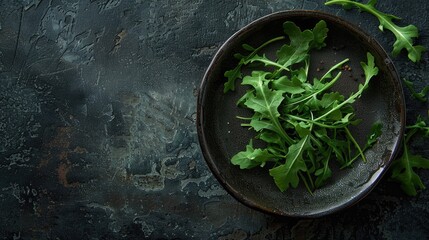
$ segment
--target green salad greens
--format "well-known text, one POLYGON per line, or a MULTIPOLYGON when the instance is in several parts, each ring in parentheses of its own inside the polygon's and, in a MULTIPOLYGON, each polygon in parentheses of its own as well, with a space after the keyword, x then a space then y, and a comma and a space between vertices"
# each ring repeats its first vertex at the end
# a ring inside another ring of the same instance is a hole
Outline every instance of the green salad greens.
POLYGON ((347 96, 332 90, 332 86, 339 80, 346 63, 350 60, 345 59, 329 69, 319 78, 309 79, 310 57, 311 51, 325 47, 325 40, 327 36, 328 29, 325 21, 321 20, 311 29, 302 30, 291 21, 284 22, 283 27, 285 36, 274 38, 257 47, 244 44, 243 49, 249 54, 235 54, 238 61, 236 67, 225 72, 224 76, 228 79, 224 86, 224 92, 233 91, 237 80, 241 80, 241 85, 247 89, 246 93, 239 99, 237 105, 251 110, 253 115, 249 117, 237 117, 243 121, 242 126, 251 129, 256 132, 255 138, 250 140, 245 149, 232 157, 231 162, 243 169, 250 169, 258 166, 270 168, 269 172, 278 188, 282 191, 292 188, 296 188, 301 180, 310 193, 324 185, 332 175, 331 164, 332 160, 336 161, 341 168, 349 167, 358 159, 367 160, 363 152, 374 145, 381 132, 381 124, 374 125, 365 145, 361 147, 357 142, 350 130, 351 126, 358 124, 360 120, 356 118, 353 104, 368 87, 371 79, 378 74, 378 69, 375 65, 373 54, 367 53, 366 61, 360 63, 364 73, 364 82, 357 87, 356 91, 347 96), (275 57, 269 57, 262 53, 262 49, 271 44, 281 40, 287 41, 278 50, 275 57), (244 74, 243 67, 252 70, 250 74, 244 74))

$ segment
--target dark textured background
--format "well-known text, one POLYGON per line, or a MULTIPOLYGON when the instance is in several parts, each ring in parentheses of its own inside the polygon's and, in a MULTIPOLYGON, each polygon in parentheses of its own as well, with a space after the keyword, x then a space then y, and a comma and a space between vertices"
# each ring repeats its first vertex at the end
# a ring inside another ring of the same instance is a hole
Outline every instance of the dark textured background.
MULTIPOLYGON (((426 239, 429 235, 429 190, 424 191, 416 197, 405 197, 396 185, 384 179, 368 197, 352 208, 320 219, 291 219, 268 216, 243 206, 225 192, 211 174, 201 155, 196 133, 196 93, 205 70, 218 47, 233 33, 253 20, 275 11, 295 9, 315 9, 336 14, 360 26, 375 37, 390 52, 393 36, 379 32, 377 19, 354 10, 347 12, 338 7, 325 7, 322 0, 242 0, 238 1, 186 0, 0 0, 0 239, 140 239, 144 238, 185 239, 426 239)), ((425 0, 395 1, 379 0, 378 9, 403 17, 401 25, 413 23, 420 29, 419 43, 429 47, 429 2, 425 0)), ((414 81, 418 87, 429 84, 428 53, 424 53, 421 64, 413 64, 403 55, 393 58, 401 76, 414 81)), ((408 120, 413 121, 417 112, 426 113, 428 105, 414 101, 406 90, 408 120)), ((414 149, 429 158, 425 142, 416 142, 414 149)), ((429 173, 422 172, 424 184, 429 185, 429 173)))

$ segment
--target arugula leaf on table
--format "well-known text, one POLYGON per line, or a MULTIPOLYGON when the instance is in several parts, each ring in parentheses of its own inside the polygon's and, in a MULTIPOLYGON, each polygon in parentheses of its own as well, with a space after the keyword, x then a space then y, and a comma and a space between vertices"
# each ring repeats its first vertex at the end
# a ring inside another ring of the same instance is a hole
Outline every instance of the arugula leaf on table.
POLYGON ((429 159, 424 158, 419 155, 414 155, 408 151, 410 151, 408 146, 404 143, 403 149, 403 153, 401 157, 395 161, 392 165, 392 173, 391 178, 396 181, 400 183, 401 189, 408 195, 413 196, 417 196, 417 190, 421 190, 425 189, 425 187, 421 180, 419 175, 413 170, 419 168, 429 169, 429 159))
POLYGON ((414 83, 411 81, 404 79, 403 80, 403 81, 411 93, 412 97, 422 102, 426 102, 427 100, 425 97, 426 95, 429 91, 429 86, 425 86, 420 92, 417 92, 414 87, 414 83))
POLYGON ((411 24, 405 27, 401 27, 395 24, 392 20, 399 20, 400 18, 396 16, 389 14, 384 13, 375 8, 377 0, 369 0, 367 4, 362 3, 352 0, 330 0, 326 2, 325 1, 325 5, 330 5, 337 4, 341 5, 346 9, 350 9, 353 7, 355 7, 362 11, 368 12, 374 16, 378 19, 380 24, 379 28, 382 32, 385 29, 387 29, 393 33, 396 39, 393 45, 392 55, 397 56, 405 48, 408 52, 408 57, 411 61, 416 62, 420 61, 422 52, 426 51, 426 48, 420 45, 414 45, 413 38, 418 38, 419 35, 417 27, 411 24))
POLYGON ((416 133, 421 132, 423 133, 425 137, 429 137, 429 128, 426 124, 424 120, 419 117, 416 122, 416 123, 410 126, 407 126, 407 132, 403 144, 403 151, 401 156, 397 159, 395 159, 391 166, 391 179, 399 183, 400 183, 401 189, 408 195, 413 196, 417 196, 417 191, 425 189, 425 186, 421 180, 419 176, 415 171, 417 169, 429 169, 429 159, 425 158, 420 155, 416 155, 410 152, 409 145, 412 138, 416 133))

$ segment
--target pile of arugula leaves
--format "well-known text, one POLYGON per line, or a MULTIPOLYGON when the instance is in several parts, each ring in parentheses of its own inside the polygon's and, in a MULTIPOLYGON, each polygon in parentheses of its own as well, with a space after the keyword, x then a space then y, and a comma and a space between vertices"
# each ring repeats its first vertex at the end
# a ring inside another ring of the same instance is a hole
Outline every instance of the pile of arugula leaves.
MULTIPOLYGON (((423 134, 424 137, 429 137, 429 128, 426 123, 429 120, 425 120, 419 116, 414 124, 406 126, 406 131, 403 143, 402 155, 395 159, 391 167, 391 179, 399 183, 403 191, 408 195, 413 196, 417 195, 417 191, 426 188, 416 172, 417 169, 429 169, 429 159, 411 153, 410 147, 413 137, 423 134)), ((414 45, 413 39, 419 36, 417 27, 411 24, 404 27, 400 27, 393 22, 400 19, 399 17, 379 11, 376 7, 377 0, 369 0, 367 4, 351 0, 328 0, 324 5, 340 5, 345 9, 356 8, 360 10, 371 14, 379 20, 379 29, 383 32, 385 28, 393 33, 396 39, 393 45, 392 55, 395 56, 405 49, 408 53, 408 58, 413 62, 420 62, 422 53, 427 49, 420 45, 414 45)), ((429 91, 429 86, 424 87, 420 92, 416 92, 414 88, 413 82, 405 79, 403 81, 408 88, 412 97, 422 102, 426 102, 426 95, 429 91)))
POLYGON ((348 128, 353 125, 358 124, 352 104, 360 97, 372 78, 378 74, 378 69, 375 65, 373 55, 367 52, 367 62, 361 62, 364 74, 364 83, 359 85, 358 89, 347 97, 331 89, 342 73, 338 70, 349 60, 345 59, 332 67, 319 79, 308 80, 309 60, 311 50, 324 48, 328 30, 325 21, 321 20, 313 28, 302 31, 295 23, 288 21, 283 24, 284 36, 271 39, 257 48, 244 44, 243 48, 249 53, 247 55, 235 54, 239 61, 235 68, 224 73, 228 80, 224 85, 224 93, 235 89, 235 80, 242 79, 241 85, 248 87, 247 92, 238 101, 238 105, 252 110, 253 116, 249 117, 238 117, 244 121, 241 126, 248 127, 256 132, 256 140, 264 143, 262 147, 255 147, 251 139, 245 150, 238 153, 232 157, 231 162, 243 169, 269 165, 269 173, 280 190, 284 191, 291 187, 296 188, 301 180, 310 192, 324 185, 332 175, 330 164, 330 159, 336 159, 342 168, 351 166, 353 162, 360 158, 366 161, 364 151, 373 145, 381 133, 381 124, 373 125, 372 131, 364 148, 359 145, 348 128), (276 52, 276 59, 270 59, 264 54, 260 55, 261 49, 275 42, 286 38, 290 40, 276 52), (242 67, 251 65, 253 70, 250 75, 243 75, 242 67))

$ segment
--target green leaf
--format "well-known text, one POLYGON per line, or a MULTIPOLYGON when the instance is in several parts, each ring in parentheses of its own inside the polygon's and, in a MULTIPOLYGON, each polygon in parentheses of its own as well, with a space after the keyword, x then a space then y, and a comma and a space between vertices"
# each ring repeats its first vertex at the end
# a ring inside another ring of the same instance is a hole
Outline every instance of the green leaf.
POLYGON ((277 132, 277 128, 271 121, 267 120, 259 119, 259 117, 253 117, 250 122, 250 126, 257 132, 259 132, 263 130, 269 130, 273 132, 277 132))
POLYGON ((246 60, 245 64, 257 62, 261 62, 262 63, 266 66, 273 66, 279 69, 289 71, 291 70, 287 67, 289 66, 284 65, 272 60, 268 59, 265 55, 265 54, 261 56, 256 54, 255 56, 247 60, 246 60))
POLYGON ((335 104, 331 106, 335 108, 336 109, 334 110, 330 109, 330 114, 328 114, 325 118, 325 120, 330 121, 330 120, 334 121, 338 121, 342 120, 343 116, 343 113, 340 108, 336 108, 338 105, 339 104, 335 104))
POLYGON ((373 124, 371 128, 370 133, 366 142, 366 144, 364 148, 366 149, 373 146, 378 140, 382 133, 382 128, 383 126, 381 122, 377 122, 373 124))
POLYGON ((365 84, 363 85, 367 86, 368 85, 367 82, 373 77, 377 75, 379 70, 377 66, 376 68, 374 56, 371 53, 367 52, 367 63, 363 62, 360 63, 365 75, 365 84))
POLYGON ((235 89, 235 83, 236 79, 238 79, 242 77, 241 69, 242 65, 242 63, 238 65, 237 65, 234 69, 226 71, 224 74, 224 76, 228 79, 226 83, 225 81, 224 88, 224 93, 225 93, 231 90, 232 91, 236 90, 235 89))
POLYGON ((427 102, 426 95, 429 91, 429 86, 425 86, 420 92, 417 92, 414 87, 414 83, 411 81, 404 79, 403 80, 403 81, 411 93, 412 97, 420 101, 421 102, 427 102))
POLYGON ((246 151, 244 151, 240 152, 233 156, 231 160, 232 164, 241 166, 240 167, 240 169, 248 169, 253 168, 257 166, 264 166, 266 162, 274 158, 275 157, 271 154, 265 149, 259 149, 261 148, 254 149, 252 145, 252 141, 250 141, 250 142, 246 147, 246 151))
POLYGON ((295 128, 295 130, 299 137, 303 138, 308 135, 309 135, 311 131, 310 129, 312 125, 304 122, 295 122, 297 123, 293 124, 295 128))
POLYGON ((254 90, 247 90, 245 94, 238 100, 236 104, 237 106, 241 106, 245 104, 244 103, 247 99, 252 97, 254 93, 254 90))
POLYGON ((391 174, 391 179, 399 183, 402 189, 407 195, 414 196, 416 195, 418 190, 426 189, 421 180, 419 176, 415 171, 417 169, 429 169, 429 160, 419 155, 415 155, 411 153, 408 146, 417 132, 422 132, 424 137, 429 137, 429 127, 427 127, 426 123, 421 116, 418 116, 416 121, 413 125, 406 126, 406 131, 405 138, 403 141, 403 151, 401 156, 393 161, 391 168, 392 176, 391 174))
POLYGON ((235 57, 239 59, 239 61, 235 68, 232 69, 225 72, 224 75, 227 79, 227 82, 224 83, 224 93, 235 90, 235 81, 242 78, 242 68, 248 61, 250 59, 256 55, 260 50, 269 45, 273 43, 284 39, 286 37, 282 36, 280 36, 275 38, 271 39, 264 43, 262 45, 255 49, 249 45, 247 44, 243 44, 243 48, 248 50, 253 49, 254 49, 251 53, 245 56, 241 54, 234 54, 234 58, 235 57))
POLYGON ((288 35, 290 40, 290 45, 285 44, 277 51, 277 55, 278 59, 277 62, 287 68, 292 65, 304 61, 308 56, 308 51, 310 48, 310 44, 313 40, 314 36, 312 31, 307 29, 303 31, 293 22, 288 21, 283 24, 283 29, 286 35, 288 35))
POLYGON ((315 185, 316 188, 319 188, 324 185, 327 181, 332 175, 332 171, 329 166, 329 158, 331 157, 327 157, 322 160, 323 167, 319 169, 316 170, 315 174, 316 178, 315 185))
POLYGON ((309 48, 309 42, 303 42, 303 46, 302 44, 300 48, 297 48, 293 46, 285 45, 278 51, 277 50, 278 61, 279 65, 284 66, 280 69, 289 70, 289 67, 295 64, 302 62, 307 59, 309 55, 308 54, 307 52, 309 48))
POLYGON ((331 93, 327 93, 323 94, 322 98, 320 102, 321 107, 325 108, 329 108, 331 106, 340 102, 344 101, 344 96, 341 94, 337 92, 329 92, 331 93))
POLYGON ((244 49, 248 51, 255 51, 256 49, 248 44, 242 44, 243 49, 244 49))
POLYGON ((286 159, 285 163, 269 170, 270 175, 273 177, 275 182, 277 186, 282 192, 286 190, 290 187, 296 188, 298 186, 299 180, 298 172, 301 171, 305 172, 307 169, 306 165, 302 157, 304 151, 310 147, 308 143, 308 136, 299 141, 299 142, 290 146, 286 159))
POLYGON ((284 93, 281 91, 272 91, 268 86, 268 81, 266 77, 268 73, 259 71, 254 71, 251 76, 244 76, 242 84, 244 85, 248 85, 252 86, 255 90, 254 97, 247 99, 244 104, 249 108, 262 115, 262 117, 266 117, 272 119, 279 117, 278 107, 282 102, 284 98, 282 95, 284 93))
POLYGON ((281 135, 284 140, 291 144, 293 141, 287 134, 282 127, 280 123, 278 118, 280 115, 278 109, 280 105, 284 99, 283 92, 278 90, 276 91, 271 90, 268 86, 269 80, 266 80, 267 72, 258 71, 254 71, 251 76, 247 76, 243 78, 242 85, 249 85, 253 87, 255 91, 254 93, 254 97, 247 99, 244 103, 245 106, 257 113, 259 113, 261 118, 266 118, 272 122, 277 132, 281 135))
MULTIPOLYGON (((406 126, 407 130, 411 131, 415 131, 412 134, 407 133, 407 136, 410 137, 412 137, 408 135, 413 135, 414 133, 415 132, 422 132, 424 135, 424 137, 429 137, 429 125, 428 127, 425 121, 424 121, 420 115, 417 118, 416 122, 412 125, 406 126)), ((406 139, 407 143, 409 140, 410 139, 406 139)))
MULTIPOLYGON (((312 98, 314 98, 319 94, 327 90, 333 86, 336 81, 340 78, 341 74, 341 73, 342 72, 338 73, 334 79, 333 79, 328 83, 323 85, 323 87, 319 89, 315 89, 315 91, 312 91, 309 93, 300 97, 295 98, 288 101, 287 105, 294 105, 302 103, 312 98)), ((322 86, 322 83, 319 83, 319 86, 322 86)))
POLYGON ((418 168, 429 169, 429 159, 424 158, 419 155, 414 155, 410 153, 408 147, 404 144, 404 151, 402 156, 398 159, 394 161, 391 167, 392 171, 391 179, 395 180, 395 181, 399 182, 402 189, 407 195, 413 196, 417 195, 417 190, 425 189, 425 187, 421 180, 419 176, 414 170, 418 168))
POLYGON ((350 0, 330 0, 325 3, 325 5, 330 5, 337 4, 341 5, 347 9, 349 9, 353 6, 363 11, 370 13, 378 19, 380 24, 379 28, 382 32, 385 29, 387 29, 393 33, 396 39, 393 45, 392 55, 395 56, 399 54, 403 49, 407 50, 409 59, 414 62, 420 62, 422 52, 426 51, 426 48, 420 45, 414 45, 413 39, 419 36, 417 27, 413 25, 409 25, 404 27, 401 27, 395 24, 393 20, 401 19, 393 15, 384 13, 375 8, 376 0, 372 0, 365 4, 356 1, 350 0))
POLYGON ((294 22, 290 21, 287 21, 283 23, 283 30, 285 34, 289 37, 290 42, 290 46, 296 47, 298 48, 302 48, 302 44, 306 45, 310 43, 314 38, 312 31, 308 29, 301 31, 301 30, 294 22))
POLYGON ((318 22, 313 29, 313 33, 314 37, 313 41, 311 43, 311 48, 320 49, 326 46, 325 40, 327 37, 328 32, 329 30, 325 21, 323 20, 322 20, 318 22))
POLYGON ((293 79, 297 79, 298 80, 302 83, 304 84, 308 84, 308 63, 309 65, 308 60, 307 58, 304 63, 305 65, 306 66, 296 69, 291 69, 291 75, 293 79))
POLYGON ((284 76, 283 76, 278 79, 273 81, 272 84, 272 89, 277 90, 281 90, 287 93, 294 94, 298 94, 302 93, 306 91, 307 90, 303 88, 303 85, 301 81, 296 77, 292 78, 293 79, 288 79, 288 77, 284 76))
POLYGON ((261 131, 257 136, 257 138, 267 143, 275 144, 280 146, 284 146, 284 143, 282 139, 279 135, 274 132, 265 131, 261 131))

